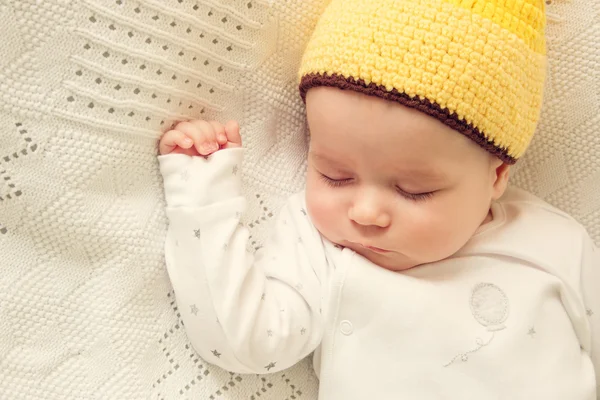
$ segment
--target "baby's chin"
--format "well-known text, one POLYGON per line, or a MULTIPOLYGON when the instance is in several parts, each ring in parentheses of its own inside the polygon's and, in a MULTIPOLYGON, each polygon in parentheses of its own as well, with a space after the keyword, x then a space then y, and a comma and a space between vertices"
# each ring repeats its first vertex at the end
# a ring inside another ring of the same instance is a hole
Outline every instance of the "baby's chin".
POLYGON ((395 253, 391 255, 383 255, 375 254, 374 257, 364 255, 366 259, 383 268, 394 272, 398 272, 405 271, 418 266, 422 264, 415 262, 412 260, 408 259, 402 255, 397 255, 399 254, 395 253))

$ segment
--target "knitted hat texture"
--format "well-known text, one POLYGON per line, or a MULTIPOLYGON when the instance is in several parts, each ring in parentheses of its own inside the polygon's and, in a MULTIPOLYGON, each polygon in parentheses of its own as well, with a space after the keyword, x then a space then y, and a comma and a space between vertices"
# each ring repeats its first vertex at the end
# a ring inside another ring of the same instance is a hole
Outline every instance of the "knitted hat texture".
POLYGON ((424 112, 465 135, 505 162, 512 164, 523 155, 533 136, 540 113, 546 69, 545 17, 543 0, 332 0, 319 21, 304 53, 300 71, 300 90, 303 100, 311 87, 328 86, 351 90, 397 102, 424 112))

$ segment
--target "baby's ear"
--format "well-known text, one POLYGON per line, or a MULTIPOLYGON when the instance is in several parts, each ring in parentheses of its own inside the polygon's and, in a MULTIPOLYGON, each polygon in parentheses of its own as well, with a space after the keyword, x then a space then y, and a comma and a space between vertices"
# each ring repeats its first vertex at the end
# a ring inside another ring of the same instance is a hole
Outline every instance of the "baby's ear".
POLYGON ((496 200, 500 198, 504 193, 508 185, 509 176, 510 172, 510 165, 507 164, 496 158, 492 163, 493 182, 492 193, 492 200, 496 200))

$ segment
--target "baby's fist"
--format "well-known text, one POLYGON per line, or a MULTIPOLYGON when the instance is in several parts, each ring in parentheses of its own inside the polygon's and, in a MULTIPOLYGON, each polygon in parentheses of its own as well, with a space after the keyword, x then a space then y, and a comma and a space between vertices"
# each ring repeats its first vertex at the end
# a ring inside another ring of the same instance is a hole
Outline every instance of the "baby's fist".
POLYGON ((216 121, 193 120, 178 123, 173 130, 166 132, 159 141, 159 152, 161 155, 170 154, 184 154, 192 156, 207 156, 221 149, 241 147, 242 144, 238 122, 230 121, 224 125, 216 121))

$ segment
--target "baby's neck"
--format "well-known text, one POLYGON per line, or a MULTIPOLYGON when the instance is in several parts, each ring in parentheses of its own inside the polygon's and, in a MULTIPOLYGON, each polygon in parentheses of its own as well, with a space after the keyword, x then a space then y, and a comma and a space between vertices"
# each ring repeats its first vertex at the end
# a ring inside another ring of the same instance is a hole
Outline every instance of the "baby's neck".
POLYGON ((492 209, 488 210, 488 213, 486 217, 482 223, 481 226, 482 226, 491 222, 492 222, 493 218, 493 214, 492 214, 491 210, 492 209))

